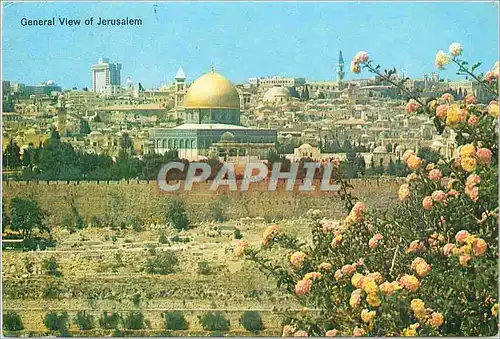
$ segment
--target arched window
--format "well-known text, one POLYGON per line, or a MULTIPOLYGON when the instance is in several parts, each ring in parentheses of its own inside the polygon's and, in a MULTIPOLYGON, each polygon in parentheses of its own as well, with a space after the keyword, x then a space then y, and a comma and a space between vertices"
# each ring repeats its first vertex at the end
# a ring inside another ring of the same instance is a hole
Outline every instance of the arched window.
POLYGON ((180 148, 183 149, 185 148, 185 144, 184 139, 181 139, 180 142, 180 148))
POLYGON ((172 149, 173 145, 173 141, 170 137, 168 140, 168 149, 172 149))
POLYGON ((172 148, 177 149, 178 147, 178 139, 174 139, 174 147, 172 148))

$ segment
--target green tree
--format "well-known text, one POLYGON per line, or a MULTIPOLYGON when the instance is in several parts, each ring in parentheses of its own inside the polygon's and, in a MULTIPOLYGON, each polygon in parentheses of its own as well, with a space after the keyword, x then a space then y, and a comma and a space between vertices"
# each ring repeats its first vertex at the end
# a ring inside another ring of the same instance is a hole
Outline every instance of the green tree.
POLYGON ((171 200, 167 206, 167 210, 165 216, 165 221, 170 223, 176 229, 188 229, 189 223, 185 206, 184 201, 179 199, 171 200))
POLYGON ((164 321, 165 329, 168 330, 186 330, 189 328, 189 324, 186 320, 182 312, 178 311, 169 311, 164 314, 165 322, 164 321))
POLYGON ((45 259, 43 262, 43 267, 46 272, 50 275, 57 277, 63 276, 59 269, 59 266, 55 258, 56 257, 52 257, 48 259, 45 259))
POLYGON ((244 328, 250 332, 257 334, 260 331, 264 329, 264 325, 262 321, 261 317, 259 313, 255 311, 248 311, 244 312, 240 320, 240 321, 244 328))
POLYGON ((120 323, 120 321, 121 317, 119 313, 115 312, 103 312, 100 318, 99 319, 99 324, 101 328, 106 329, 117 329, 120 323))
POLYGON ((204 330, 213 331, 228 331, 230 327, 230 321, 220 312, 207 312, 200 318, 200 322, 204 330))
POLYGON ((142 329, 146 328, 145 319, 143 313, 139 311, 131 311, 133 312, 129 312, 123 321, 124 328, 129 329, 135 330, 142 329))
POLYGON ((73 323, 77 325, 80 330, 89 330, 95 328, 95 321, 94 316, 93 316, 85 311, 78 311, 76 315, 73 318, 73 323))
POLYGON ((50 233, 50 229, 45 225, 44 220, 45 212, 40 208, 35 200, 28 199, 17 197, 11 199, 11 229, 15 231, 20 231, 25 239, 30 239, 34 230, 37 229, 42 232, 46 231, 50 233))
POLYGON ((6 212, 6 210, 3 201, 2 202, 2 233, 4 233, 4 231, 9 224, 10 226, 10 218, 6 212))
POLYGON ((427 164, 430 163, 437 163, 441 157, 440 153, 437 151, 429 147, 422 147, 417 151, 417 156, 424 160, 427 164))
POLYGON ((175 267, 178 265, 179 261, 177 257, 174 252, 170 251, 166 251, 158 254, 154 254, 147 260, 146 265, 146 269, 147 273, 154 274, 169 274, 175 272, 175 267))
POLYGON ((20 148, 15 141, 11 138, 2 155, 3 161, 4 166, 8 168, 9 167, 17 167, 21 165, 21 161, 20 148))
POLYGON ((11 311, 7 311, 3 313, 3 329, 6 331, 20 331, 24 329, 24 324, 23 326, 22 320, 20 316, 17 312, 11 311))
POLYGON ((59 313, 55 312, 49 312, 45 314, 44 320, 44 324, 46 328, 52 331, 58 331, 62 334, 60 335, 66 336, 67 334, 68 323, 69 317, 67 312, 63 312, 59 313))

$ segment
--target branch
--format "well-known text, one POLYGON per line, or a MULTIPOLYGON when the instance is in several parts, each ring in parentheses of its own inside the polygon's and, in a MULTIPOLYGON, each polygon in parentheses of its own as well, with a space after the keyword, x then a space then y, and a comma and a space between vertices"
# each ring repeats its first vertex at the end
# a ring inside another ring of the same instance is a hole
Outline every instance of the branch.
POLYGON ((457 65, 458 65, 460 70, 461 70, 472 77, 475 80, 483 87, 497 98, 498 94, 497 91, 492 90, 490 87, 485 85, 485 83, 474 74, 466 68, 459 62, 454 58, 450 59, 457 65))

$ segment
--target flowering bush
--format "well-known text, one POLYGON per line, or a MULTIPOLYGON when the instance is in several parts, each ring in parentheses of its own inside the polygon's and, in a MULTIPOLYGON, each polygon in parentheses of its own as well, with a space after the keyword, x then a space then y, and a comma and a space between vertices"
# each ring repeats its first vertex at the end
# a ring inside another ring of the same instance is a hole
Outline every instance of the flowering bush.
MULTIPOLYGON (((397 204, 384 211, 373 211, 361 202, 355 203, 339 170, 335 175, 342 188, 339 194, 345 202, 349 213, 346 219, 336 227, 322 224, 319 218, 309 217, 312 239, 297 239, 283 232, 275 225, 266 230, 261 248, 240 243, 236 252, 255 263, 262 271, 276 279, 278 287, 293 295, 304 308, 300 313, 289 309, 278 309, 284 318, 283 336, 435 336, 439 335, 466 336, 495 335, 498 331, 498 169, 497 100, 485 105, 477 104, 475 95, 456 101, 450 94, 437 98, 422 99, 406 88, 403 81, 393 80, 393 71, 381 72, 379 66, 374 67, 367 52, 360 52, 352 59, 352 71, 358 73, 364 68, 400 89, 410 100, 406 110, 407 114, 425 114, 432 118, 439 134, 448 128, 456 134, 457 153, 452 159, 442 158, 433 163, 419 157, 415 151, 407 151, 402 157, 412 172, 399 190, 397 204), (276 248, 271 253, 266 250, 272 247, 276 248)), ((439 51, 434 62, 439 69, 452 62, 459 66, 459 74, 466 74, 477 82, 485 92, 497 97, 498 75, 498 63, 484 77, 475 73, 478 63, 469 69, 466 62, 458 59, 463 49, 459 43, 450 45, 449 54, 439 51)))

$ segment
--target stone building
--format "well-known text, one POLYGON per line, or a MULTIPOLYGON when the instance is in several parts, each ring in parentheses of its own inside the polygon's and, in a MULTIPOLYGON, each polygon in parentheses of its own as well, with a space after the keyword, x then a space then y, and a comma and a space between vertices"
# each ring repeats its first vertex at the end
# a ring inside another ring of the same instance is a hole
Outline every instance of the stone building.
POLYGON ((220 155, 219 148, 223 149, 222 153, 231 155, 264 157, 270 149, 275 148, 276 138, 276 130, 270 129, 254 129, 243 126, 240 122, 240 109, 241 101, 237 90, 227 79, 212 70, 199 78, 189 87, 184 98, 184 124, 171 128, 150 128, 149 133, 149 151, 162 154, 170 150, 177 150, 180 157, 192 160, 209 155, 214 151, 220 155))

